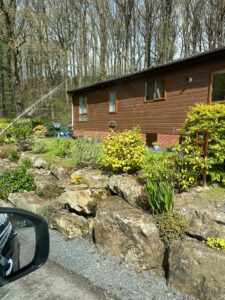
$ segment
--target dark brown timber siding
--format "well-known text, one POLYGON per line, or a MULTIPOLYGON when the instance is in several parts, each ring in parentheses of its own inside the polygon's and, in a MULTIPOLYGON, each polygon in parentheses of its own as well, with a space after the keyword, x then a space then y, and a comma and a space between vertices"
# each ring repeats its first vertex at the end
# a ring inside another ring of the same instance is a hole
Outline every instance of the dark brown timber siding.
POLYGON ((211 72, 216 69, 225 67, 225 57, 215 58, 212 61, 198 62, 190 62, 190 64, 184 67, 178 65, 171 71, 162 70, 146 73, 137 79, 131 78, 127 81, 109 84, 105 87, 100 87, 95 90, 82 92, 73 97, 74 130, 95 131, 107 131, 109 121, 114 120, 118 123, 116 129, 119 131, 139 125, 143 133, 180 134, 179 130, 182 126, 186 117, 188 110, 196 103, 203 103, 207 104, 209 100, 209 89, 211 78, 211 72), (165 78, 166 88, 166 100, 153 102, 149 103, 145 103, 145 81, 153 78, 165 78), (86 95, 88 104, 88 121, 79 122, 79 95, 86 95), (113 114, 109 113, 109 90, 116 90, 117 98, 117 113, 113 114), (190 84, 184 79, 191 76, 193 80, 190 84))

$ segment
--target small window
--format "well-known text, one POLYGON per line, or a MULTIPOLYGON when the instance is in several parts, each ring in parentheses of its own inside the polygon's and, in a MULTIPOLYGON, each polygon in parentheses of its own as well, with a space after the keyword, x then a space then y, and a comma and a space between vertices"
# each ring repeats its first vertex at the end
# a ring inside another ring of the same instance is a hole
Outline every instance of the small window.
POLYGON ((225 100, 225 69, 221 70, 213 72, 212 81, 212 91, 211 100, 214 101, 220 101, 225 100))
POLYGON ((79 97, 79 121, 87 121, 88 117, 87 119, 87 98, 86 96, 83 96, 79 97))
POLYGON ((151 101, 160 99, 164 99, 165 97, 165 80, 163 79, 159 79, 161 80, 151 80, 146 83, 146 101, 151 101))
POLYGON ((111 91, 110 93, 109 91, 109 113, 116 113, 116 93, 115 91, 111 91))

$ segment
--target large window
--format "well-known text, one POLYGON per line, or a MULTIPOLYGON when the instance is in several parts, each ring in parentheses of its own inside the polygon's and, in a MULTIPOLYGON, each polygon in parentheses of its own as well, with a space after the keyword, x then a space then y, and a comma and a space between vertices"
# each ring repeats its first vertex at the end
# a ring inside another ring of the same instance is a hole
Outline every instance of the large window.
POLYGON ((146 101, 152 101, 156 100, 165 99, 165 80, 163 79, 160 79, 156 80, 151 80, 147 82, 146 83, 146 92, 145 90, 146 101))
POLYGON ((116 100, 117 102, 116 97, 116 92, 114 91, 110 91, 109 94, 109 113, 116 113, 116 100))
POLYGON ((220 101, 225 100, 225 69, 221 70, 220 70, 213 72, 212 77, 212 91, 211 100, 214 101, 220 101))
POLYGON ((79 121, 87 121, 88 117, 87 116, 87 97, 85 96, 80 96, 79 99, 79 121))

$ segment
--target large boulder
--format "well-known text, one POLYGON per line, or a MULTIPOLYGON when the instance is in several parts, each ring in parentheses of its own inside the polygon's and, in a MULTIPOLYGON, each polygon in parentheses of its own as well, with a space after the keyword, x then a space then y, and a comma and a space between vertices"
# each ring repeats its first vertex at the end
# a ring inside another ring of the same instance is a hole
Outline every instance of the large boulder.
POLYGON ((33 167, 38 168, 47 168, 48 166, 48 164, 44 159, 37 157, 31 153, 27 152, 22 152, 19 160, 19 164, 22 164, 24 160, 30 160, 32 164, 33 167))
POLYGON ((57 178, 60 180, 67 180, 69 177, 69 171, 61 166, 58 166, 53 164, 53 165, 50 166, 50 170, 51 174, 52 174, 57 178))
POLYGON ((111 196, 105 201, 99 203, 96 216, 93 223, 93 234, 95 243, 101 246, 107 250, 112 254, 131 264, 139 270, 154 270, 161 274, 164 254, 164 245, 160 240, 158 230, 151 215, 147 214, 136 208, 132 207, 119 197, 117 196, 111 196))
POLYGON ((71 210, 79 214, 84 215, 94 215, 96 210, 97 203, 97 199, 96 198, 92 196, 92 192, 88 189, 85 190, 67 191, 66 191, 59 197, 58 201, 61 203, 67 204, 71 210))
POLYGON ((208 200, 202 199, 200 194, 194 190, 190 198, 189 193, 185 193, 174 200, 174 210, 179 212, 188 222, 189 226, 188 230, 189 234, 200 239, 205 239, 211 236, 217 236, 225 239, 225 211, 223 208, 223 203, 215 203, 214 199, 208 200))
POLYGON ((146 194, 144 186, 133 176, 129 175, 112 175, 109 180, 109 189, 115 194, 121 197, 130 204, 135 207, 140 207, 146 209, 147 209, 147 205, 146 194))
POLYGON ((13 169, 19 167, 19 165, 17 163, 13 162, 11 162, 7 159, 0 159, 0 176, 2 176, 2 175, 4 171, 4 170, 13 169))
POLYGON ((0 207, 3 208, 3 207, 6 208, 13 208, 14 206, 12 203, 7 200, 7 201, 0 199, 0 207))
POLYGON ((24 209, 37 213, 41 210, 46 203, 46 202, 32 191, 30 192, 24 191, 26 192, 10 193, 8 197, 8 201, 15 207, 24 209))
POLYGON ((73 178, 77 176, 80 176, 81 178, 82 183, 83 183, 87 184, 90 189, 103 189, 108 188, 109 182, 109 177, 105 174, 102 173, 101 170, 97 169, 85 168, 76 171, 71 174, 71 178, 73 178))
POLYGON ((169 279, 168 281, 170 286, 176 288, 185 293, 191 294, 201 300, 225 300, 225 286, 224 282, 225 274, 225 253, 220 252, 209 248, 199 242, 187 241, 183 242, 179 241, 175 241, 171 246, 169 260, 169 279))
POLYGON ((64 212, 60 212, 62 213, 56 217, 54 221, 56 226, 56 229, 69 238, 73 238, 79 236, 83 236, 88 234, 89 230, 88 220, 82 216, 76 215, 76 214, 65 211, 64 212))
POLYGON ((64 189, 61 184, 61 183, 55 176, 50 173, 50 171, 42 169, 34 169, 28 171, 34 176, 34 180, 36 187, 36 193, 41 197, 46 198, 44 199, 55 198, 59 196, 60 196, 64 189))

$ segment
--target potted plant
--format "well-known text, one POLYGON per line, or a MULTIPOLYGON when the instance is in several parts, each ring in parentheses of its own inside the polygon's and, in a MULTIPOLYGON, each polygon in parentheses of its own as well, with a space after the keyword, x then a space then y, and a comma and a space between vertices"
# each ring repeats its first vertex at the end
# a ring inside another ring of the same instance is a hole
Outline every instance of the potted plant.
POLYGON ((153 142, 152 145, 154 149, 155 150, 159 150, 160 149, 160 145, 159 142, 153 142))

